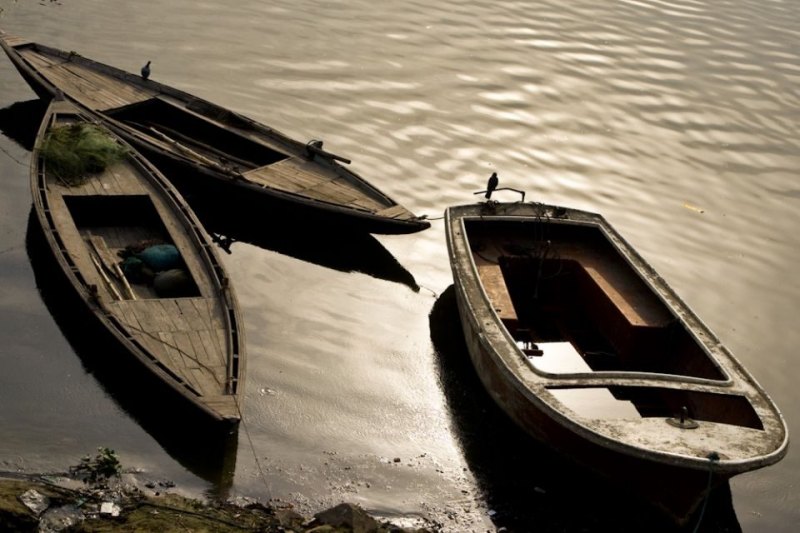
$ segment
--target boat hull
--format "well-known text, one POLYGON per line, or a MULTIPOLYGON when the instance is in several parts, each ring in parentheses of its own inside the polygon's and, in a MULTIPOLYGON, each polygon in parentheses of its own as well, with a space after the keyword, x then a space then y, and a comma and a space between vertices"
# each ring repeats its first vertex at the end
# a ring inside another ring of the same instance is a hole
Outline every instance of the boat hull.
POLYGON ((489 203, 447 208, 445 222, 458 312, 470 358, 485 389, 504 412, 530 435, 576 462, 606 476, 658 508, 680 525, 689 521, 711 491, 735 475, 773 464, 786 455, 789 434, 779 410, 755 381, 644 260, 597 214, 538 204, 505 204, 489 203))
POLYGON ((181 197, 154 168, 135 151, 128 151, 124 158, 99 173, 85 174, 82 181, 68 182, 49 169, 42 154, 48 133, 58 128, 90 124, 92 117, 66 101, 55 99, 44 116, 31 161, 31 188, 36 224, 56 269, 67 283, 76 306, 87 315, 87 333, 112 346, 121 366, 140 382, 141 401, 184 423, 231 432, 240 422, 239 392, 244 380, 245 360, 238 305, 215 251, 181 197), (171 243, 181 259, 173 266, 190 280, 181 294, 162 294, 149 282, 137 281, 122 272, 119 252, 128 244, 156 239, 161 243, 171 243), (171 398, 153 405, 153 397, 171 398), (141 379, 143 374, 154 379, 141 379))
POLYGON ((480 331, 480 327, 475 323, 465 298, 463 288, 455 284, 456 299, 462 327, 471 361, 484 387, 495 402, 513 421, 535 439, 560 454, 616 483, 647 504, 654 506, 678 524, 687 524, 712 489, 728 481, 729 476, 712 473, 712 463, 707 470, 687 469, 640 459, 588 441, 555 419, 545 410, 532 405, 528 396, 521 392, 508 377, 504 367, 498 365, 491 349, 487 348, 480 331))

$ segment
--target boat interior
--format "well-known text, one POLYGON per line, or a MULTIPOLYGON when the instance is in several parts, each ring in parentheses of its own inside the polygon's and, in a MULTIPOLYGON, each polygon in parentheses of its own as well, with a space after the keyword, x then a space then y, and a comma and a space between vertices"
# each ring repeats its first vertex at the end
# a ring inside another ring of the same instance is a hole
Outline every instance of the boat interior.
MULTIPOLYGON (((632 372, 697 378, 725 382, 727 377, 688 328, 625 258, 621 256, 599 228, 587 225, 482 219, 464 221, 475 264, 486 294, 508 332, 533 368, 551 375, 584 375, 601 372, 632 372)), ((620 378, 616 386, 560 386, 555 379, 546 387, 563 403, 578 413, 594 418, 625 418, 676 417, 683 413, 690 418, 763 430, 761 421, 747 398, 734 394, 721 394, 661 387, 629 386, 620 378)))
POLYGON ((637 271, 621 256, 597 227, 567 224, 475 221, 466 225, 476 265, 486 292, 509 333, 542 370, 555 373, 606 371, 623 371, 681 375, 712 380, 726 380, 725 376, 682 321, 678 320, 660 296, 650 288, 637 271))
POLYGON ((174 146, 178 146, 192 151, 225 166, 229 166, 241 172, 273 164, 286 159, 287 155, 256 142, 185 108, 174 105, 157 97, 106 111, 106 114, 147 135, 153 136, 174 146))
POLYGON ((141 252, 149 246, 174 244, 150 197, 146 195, 64 195, 64 201, 94 264, 112 295, 118 300, 135 300, 168 297, 195 297, 202 296, 197 284, 180 256, 176 263, 176 268, 181 270, 180 286, 175 285, 175 291, 164 291, 159 289, 154 277, 138 273, 126 268, 125 258, 141 252))

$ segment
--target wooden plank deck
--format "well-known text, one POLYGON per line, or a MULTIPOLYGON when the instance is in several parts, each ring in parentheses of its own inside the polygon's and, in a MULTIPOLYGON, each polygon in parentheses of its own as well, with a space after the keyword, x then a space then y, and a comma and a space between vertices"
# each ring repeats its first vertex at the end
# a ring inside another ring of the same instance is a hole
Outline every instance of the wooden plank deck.
POLYGON ((378 211, 388 207, 385 203, 362 190, 337 174, 334 170, 325 168, 300 158, 289 158, 279 162, 254 169, 242 174, 245 178, 253 182, 279 190, 302 195, 307 197, 332 203, 346 205, 368 211, 378 211))
POLYGON ((404 207, 400 205, 394 205, 394 206, 386 208, 376 212, 375 214, 382 217, 405 220, 412 218, 415 218, 413 214, 404 207))
POLYGON ((21 56, 32 65, 56 86, 63 88, 64 92, 75 98, 86 106, 96 110, 103 111, 150 99, 156 95, 155 91, 149 91, 112 78, 77 63, 50 56, 38 50, 31 48, 24 48, 20 50, 21 56))
POLYGON ((205 298, 181 299, 157 299, 114 302, 112 309, 123 319, 123 325, 130 327, 134 337, 175 374, 181 377, 203 396, 224 394, 227 371, 227 350, 219 338, 225 338, 225 332, 215 326, 220 323, 222 310, 218 308, 211 310, 204 304, 199 306, 192 303, 205 298), (198 308, 206 308, 210 313, 202 317, 198 308), (189 316, 183 315, 183 310, 187 310, 189 316))

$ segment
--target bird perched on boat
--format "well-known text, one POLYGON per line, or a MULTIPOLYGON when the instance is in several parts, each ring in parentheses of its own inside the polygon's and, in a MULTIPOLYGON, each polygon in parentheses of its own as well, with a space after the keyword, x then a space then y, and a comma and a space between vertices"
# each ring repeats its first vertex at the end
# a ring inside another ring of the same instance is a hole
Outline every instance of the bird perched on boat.
POLYGON ((141 71, 141 75, 143 79, 147 80, 149 78, 151 70, 150 71, 150 66, 151 62, 149 59, 146 64, 142 67, 141 71))
POLYGON ((485 197, 486 199, 490 199, 493 192, 497 187, 499 183, 499 179, 496 173, 497 172, 493 172, 491 176, 489 177, 486 190, 485 197))

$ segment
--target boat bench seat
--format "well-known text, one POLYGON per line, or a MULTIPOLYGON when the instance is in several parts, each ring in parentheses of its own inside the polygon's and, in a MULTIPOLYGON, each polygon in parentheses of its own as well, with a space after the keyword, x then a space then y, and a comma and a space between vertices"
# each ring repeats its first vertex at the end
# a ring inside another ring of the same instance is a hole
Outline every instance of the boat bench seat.
POLYGON ((507 287, 501 268, 499 264, 476 258, 476 264, 481 281, 488 297, 494 309, 507 328, 514 331, 518 322, 518 318, 507 287))
POLYGON ((584 272, 604 295, 614 305, 630 326, 660 327, 669 324, 671 317, 660 301, 656 299, 643 283, 638 278, 633 282, 615 277, 594 265, 581 264, 584 272))
POLYGON ((576 272, 585 298, 585 307, 598 325, 615 347, 623 355, 635 353, 639 347, 648 344, 672 321, 672 316, 660 300, 652 294, 642 280, 638 278, 633 279, 616 274, 612 269, 605 268, 601 265, 581 262, 576 272))

